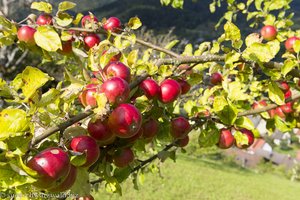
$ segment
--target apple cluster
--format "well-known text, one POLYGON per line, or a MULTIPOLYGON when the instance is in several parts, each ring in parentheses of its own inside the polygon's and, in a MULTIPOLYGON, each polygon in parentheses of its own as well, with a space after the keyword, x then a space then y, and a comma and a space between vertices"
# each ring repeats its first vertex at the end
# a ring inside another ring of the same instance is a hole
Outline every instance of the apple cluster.
POLYGON ((254 142, 254 135, 252 131, 247 129, 241 129, 236 131, 239 131, 244 137, 245 135, 247 139, 247 143, 241 142, 243 141, 237 140, 235 139, 234 135, 230 129, 229 129, 224 128, 220 130, 220 135, 219 140, 217 144, 218 147, 223 149, 227 149, 233 146, 234 144, 237 148, 241 149, 245 149, 251 146, 254 142))
MULTIPOLYGON (((277 107, 268 111, 269 117, 272 118, 276 115, 283 119, 285 119, 287 114, 293 113, 293 102, 288 102, 283 105, 277 107)), ((279 84, 279 87, 282 91, 286 100, 290 98, 291 98, 292 94, 290 87, 287 82, 283 81, 277 84, 279 84)), ((251 108, 256 109, 264 107, 268 105, 266 101, 265 100, 261 100, 253 103, 251 108)))
MULTIPOLYGON (((36 26, 42 26, 53 25, 54 18, 49 14, 44 14, 38 15, 38 17, 34 25, 26 25, 22 26, 18 29, 17 36, 18 40, 25 43, 30 46, 34 46, 36 44, 35 42, 34 35, 36 31, 36 26)), ((72 39, 62 42, 62 49, 58 51, 60 53, 64 55, 69 55, 72 51, 72 43, 75 39, 74 36, 82 36, 78 38, 82 41, 83 47, 87 50, 97 45, 101 42, 99 35, 92 33, 82 32, 78 33, 74 30, 68 30, 69 34, 72 35, 72 39)), ((109 17, 101 26, 104 30, 113 32, 117 33, 122 31, 122 25, 120 20, 116 17, 109 17)), ((99 20, 91 14, 84 16, 81 20, 81 24, 82 28, 90 28, 98 25, 99 20)))
MULTIPOLYGON (((261 30, 261 34, 262 38, 268 41, 272 41, 272 40, 276 39, 278 33, 276 27, 272 25, 265 25, 261 30)), ((298 40, 300 40, 300 38, 295 36, 291 36, 293 37, 290 37, 286 40, 284 45, 286 50, 291 53, 295 53, 294 46, 295 42, 298 40)))

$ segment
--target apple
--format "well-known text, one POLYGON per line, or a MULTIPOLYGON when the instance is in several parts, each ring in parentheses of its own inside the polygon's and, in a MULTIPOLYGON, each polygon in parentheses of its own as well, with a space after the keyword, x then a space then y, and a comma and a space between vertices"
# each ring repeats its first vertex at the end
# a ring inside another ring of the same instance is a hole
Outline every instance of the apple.
POLYGON ((76 197, 76 200, 94 200, 94 197, 93 196, 89 194, 89 195, 78 197, 76 197))
POLYGON ((255 109, 261 108, 267 106, 268 105, 266 101, 264 100, 260 100, 259 102, 255 102, 252 104, 252 108, 255 109))
POLYGON ((49 14, 45 14, 47 13, 43 14, 39 15, 39 16, 36 21, 36 24, 39 25, 51 25, 53 23, 52 20, 52 16, 49 14))
POLYGON ((181 87, 179 83, 175 80, 171 79, 165 79, 160 85, 160 91, 159 100, 163 103, 171 103, 173 102, 180 96, 181 92, 181 87))
POLYGON ((231 148, 235 141, 235 139, 230 130, 228 129, 222 128, 224 129, 221 129, 220 137, 219 138, 218 147, 223 148, 221 149, 226 149, 231 148))
POLYGON ((146 139, 148 139, 152 138, 157 135, 157 134, 159 130, 159 125, 158 121, 152 118, 149 119, 149 120, 145 122, 142 126, 143 130, 143 134, 142 137, 146 139))
POLYGON ((109 78, 114 77, 118 77, 123 79, 129 83, 131 78, 130 69, 129 67, 128 67, 124 64, 121 62, 117 61, 115 62, 111 62, 107 65, 105 66, 103 70, 107 77, 109 78))
POLYGON ((270 109, 272 110, 268 110, 268 113, 271 119, 272 118, 275 116, 276 112, 276 110, 274 109, 270 109))
POLYGON ((105 94, 108 100, 111 104, 115 104, 117 105, 123 103, 129 98, 130 90, 128 83, 123 79, 118 77, 114 77, 110 79, 105 81, 101 86, 100 88, 100 92, 106 93, 105 94))
POLYGON ((281 108, 282 107, 277 107, 275 110, 275 114, 279 116, 279 117, 284 119, 285 117, 285 115, 281 108))
POLYGON ((100 37, 96 34, 92 33, 84 37, 84 42, 86 50, 87 49, 89 49, 99 44, 101 40, 100 41, 100 37))
POLYGON ((94 121, 91 120, 89 121, 87 129, 91 137, 93 137, 95 140, 104 142, 110 140, 113 136, 114 135, 110 130, 108 127, 106 119, 105 121, 100 120, 102 119, 98 119, 94 121))
POLYGON ((107 19, 103 26, 103 27, 106 31, 119 32, 121 31, 121 21, 116 17, 109 17, 111 18, 107 19))
POLYGON ((23 27, 19 28, 17 34, 18 40, 26 43, 30 45, 34 45, 35 44, 34 35, 36 31, 37 30, 29 26, 21 26, 23 27))
POLYGON ((289 38, 285 41, 285 47, 288 52, 295 53, 293 46, 295 44, 296 40, 300 40, 300 38, 298 37, 294 36, 289 38))
POLYGON ((137 133, 133 136, 129 138, 127 138, 124 140, 128 143, 133 143, 140 138, 141 138, 142 134, 143 136, 143 131, 144 131, 142 127, 141 127, 137 133))
POLYGON ((290 88, 290 87, 286 81, 282 81, 281 83, 280 81, 280 87, 279 85, 280 89, 284 92, 287 92, 290 88))
POLYGON ((245 149, 251 146, 254 142, 254 133, 253 135, 252 131, 245 129, 240 129, 242 130, 238 130, 243 134, 246 135, 248 139, 248 144, 243 144, 237 143, 236 139, 235 141, 235 144, 238 148, 243 149, 245 149))
POLYGON ((283 113, 288 114, 293 112, 293 108, 291 107, 293 107, 293 103, 291 102, 289 102, 281 106, 280 107, 283 112, 283 113))
POLYGON ((191 70, 190 67, 190 66, 186 64, 181 64, 183 65, 179 65, 178 68, 179 72, 185 70, 187 71, 183 72, 185 73, 183 74, 187 76, 192 74, 193 72, 192 68, 191 70))
POLYGON ((89 24, 93 23, 97 23, 98 21, 98 20, 95 16, 91 15, 87 15, 85 16, 81 19, 81 23, 82 27, 86 27, 84 26, 88 23, 89 24))
POLYGON ((100 91, 100 90, 97 84, 88 84, 83 91, 79 96, 80 101, 84 107, 89 106, 93 107, 97 105, 97 102, 95 96, 94 98, 95 93, 99 93, 100 91))
POLYGON ((275 27, 271 25, 268 25, 264 26, 261 30, 261 34, 264 39, 268 41, 274 40, 275 39, 277 35, 277 31, 275 27))
POLYGON ((147 79, 146 79, 140 83, 139 87, 143 92, 148 99, 157 99, 159 97, 160 93, 160 87, 155 80, 154 80, 150 78, 149 78, 147 79))
POLYGON ((185 118, 181 116, 176 118, 175 118, 171 120, 171 127, 170 132, 173 137, 173 138, 177 139, 181 139, 183 138, 190 132, 191 128, 189 121, 185 118))
POLYGON ((222 75, 220 73, 216 72, 211 75, 210 82, 214 85, 221 84, 221 83, 223 79, 222 75))
POLYGON ((53 188, 48 189, 48 191, 53 192, 62 192, 67 190, 71 188, 75 182, 76 181, 77 173, 77 168, 73 165, 71 165, 70 170, 68 174, 64 180, 56 186, 52 187, 53 188))
POLYGON ((141 114, 138 109, 134 106, 130 104, 120 104, 118 107, 113 110, 109 117, 108 121, 108 125, 111 131, 121 138, 129 138, 133 136, 138 132, 141 127, 142 123, 142 118, 141 114))
POLYGON ((113 158, 113 162, 117 167, 122 168, 128 166, 132 161, 133 163, 134 157, 134 155, 131 149, 129 148, 125 148, 123 149, 118 149, 114 154, 112 158, 113 158))
POLYGON ((97 161, 100 155, 100 150, 95 140, 91 137, 86 135, 81 135, 83 136, 79 136, 73 137, 70 143, 70 149, 75 152, 77 152, 84 153, 86 156, 86 162, 79 167, 89 167, 97 161))
MULTIPOLYGON (((120 53, 117 54, 111 57, 109 62, 115 62, 120 60, 122 54, 120 53)), ((105 50, 102 52, 102 56, 106 54, 107 52, 107 50, 105 50)))
POLYGON ((188 93, 189 89, 190 91, 191 86, 188 82, 182 79, 180 79, 176 81, 180 84, 181 88, 181 93, 182 95, 188 93))
POLYGON ((69 158, 67 153, 61 149, 56 147, 51 147, 42 151, 29 160, 27 164, 28 167, 38 172, 39 177, 37 181, 34 185, 40 188, 44 188, 44 189, 52 187, 58 182, 62 180, 59 180, 65 178, 66 174, 68 174, 71 166, 70 163, 69 158))
POLYGON ((288 91, 284 93, 284 95, 285 99, 287 99, 291 98, 292 94, 291 90, 288 90, 288 91))
POLYGON ((58 51, 62 54, 65 55, 69 55, 72 51, 72 40, 70 40, 62 42, 62 50, 58 51))
POLYGON ((189 136, 188 135, 184 137, 185 138, 179 139, 176 141, 176 146, 180 147, 184 147, 188 145, 189 141, 189 136))

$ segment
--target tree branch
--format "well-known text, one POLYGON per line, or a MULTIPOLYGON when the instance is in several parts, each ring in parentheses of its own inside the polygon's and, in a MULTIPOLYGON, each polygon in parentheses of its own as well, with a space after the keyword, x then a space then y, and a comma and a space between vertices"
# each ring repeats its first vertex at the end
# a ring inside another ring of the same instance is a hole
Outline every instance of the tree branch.
POLYGON ((177 144, 175 144, 176 142, 175 140, 174 142, 169 144, 165 146, 165 148, 156 154, 149 158, 143 161, 138 165, 131 170, 131 174, 132 173, 141 169, 146 165, 150 163, 154 160, 158 158, 159 154, 170 149, 177 144))
MULTIPOLYGON (((273 109, 279 106, 276 104, 271 104, 267 106, 261 108, 253 109, 246 111, 238 113, 238 117, 245 116, 253 115, 268 111, 273 109)), ((298 92, 295 94, 290 98, 286 101, 286 103, 294 101, 300 99, 300 93, 298 92)))

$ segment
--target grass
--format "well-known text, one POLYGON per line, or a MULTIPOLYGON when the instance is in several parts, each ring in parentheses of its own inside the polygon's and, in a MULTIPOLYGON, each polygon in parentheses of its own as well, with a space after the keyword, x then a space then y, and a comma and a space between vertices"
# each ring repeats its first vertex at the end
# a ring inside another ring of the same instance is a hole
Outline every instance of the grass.
POLYGON ((146 178, 144 184, 140 186, 139 191, 133 189, 133 185, 131 180, 127 180, 122 186, 123 190, 123 196, 121 197, 117 194, 108 194, 102 186, 99 191, 94 195, 95 199, 108 200, 159 200, 213 200, 294 200, 300 199, 300 183, 292 182, 283 177, 270 174, 259 174, 250 170, 242 169, 234 165, 230 165, 215 161, 196 158, 190 156, 179 154, 176 164, 169 160, 164 163, 161 169, 162 179, 156 174, 145 174, 146 178))

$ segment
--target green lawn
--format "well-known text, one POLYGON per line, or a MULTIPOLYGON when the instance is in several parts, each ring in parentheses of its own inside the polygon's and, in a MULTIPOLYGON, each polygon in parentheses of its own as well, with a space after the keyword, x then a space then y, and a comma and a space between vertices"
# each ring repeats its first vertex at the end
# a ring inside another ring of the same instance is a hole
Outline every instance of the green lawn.
POLYGON ((99 192, 94 195, 95 199, 108 200, 106 199, 127 200, 202 200, 296 200, 300 199, 300 183, 291 182, 286 178, 270 174, 258 174, 252 171, 243 169, 213 161, 193 158, 184 155, 180 155, 175 163, 169 160, 164 163, 162 167, 162 174, 164 178, 160 178, 157 174, 147 174, 144 184, 141 186, 139 191, 133 189, 133 185, 130 179, 123 186, 123 197, 116 194, 107 194, 101 186, 99 192))

